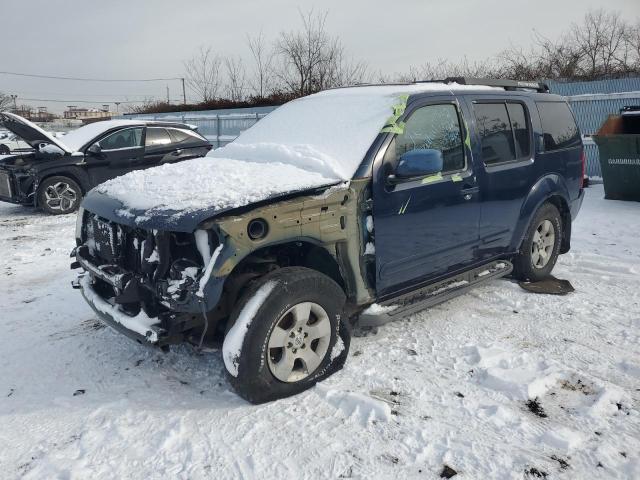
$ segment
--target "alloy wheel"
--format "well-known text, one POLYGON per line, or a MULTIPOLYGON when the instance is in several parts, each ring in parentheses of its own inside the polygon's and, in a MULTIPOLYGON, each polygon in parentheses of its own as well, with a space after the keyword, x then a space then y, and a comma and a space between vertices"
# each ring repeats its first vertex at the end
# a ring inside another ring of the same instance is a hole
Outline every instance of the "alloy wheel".
POLYGON ((296 382, 302 380, 312 374, 321 364, 327 353, 331 338, 331 322, 324 308, 314 302, 304 302, 296 305, 285 312, 276 323, 269 336, 267 358, 271 373, 279 380, 285 382, 296 382))
POLYGON ((550 220, 544 219, 539 225, 534 233, 531 248, 531 261, 534 268, 540 269, 545 267, 552 256, 555 244, 555 228, 553 224, 550 220))
POLYGON ((45 200, 48 207, 52 210, 61 211, 63 212, 72 210, 77 202, 77 193, 67 182, 57 182, 48 186, 47 186, 44 192, 45 200))

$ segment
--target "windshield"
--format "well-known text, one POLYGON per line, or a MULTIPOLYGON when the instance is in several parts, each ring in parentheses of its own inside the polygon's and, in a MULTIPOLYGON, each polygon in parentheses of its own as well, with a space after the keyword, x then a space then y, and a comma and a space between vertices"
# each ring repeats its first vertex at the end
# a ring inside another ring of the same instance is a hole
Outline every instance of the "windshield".
POLYGON ((321 174, 326 177, 345 180, 351 179, 387 119, 392 113, 392 105, 398 101, 397 88, 385 87, 369 87, 331 90, 292 101, 277 109, 239 136, 235 141, 220 149, 213 151, 208 155, 258 162, 277 162, 294 165, 299 168, 321 174))

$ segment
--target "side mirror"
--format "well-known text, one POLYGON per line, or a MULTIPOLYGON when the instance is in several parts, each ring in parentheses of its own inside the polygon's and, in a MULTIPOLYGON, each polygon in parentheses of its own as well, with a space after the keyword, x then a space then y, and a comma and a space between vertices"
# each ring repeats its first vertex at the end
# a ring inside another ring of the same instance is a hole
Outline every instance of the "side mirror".
POLYGON ((429 149, 414 149, 401 155, 396 170, 394 178, 401 180, 429 176, 441 172, 443 168, 443 159, 441 150, 429 149))
POLYGON ((99 143, 94 143, 87 149, 87 153, 88 153, 94 156, 97 156, 101 154, 101 147, 99 143))

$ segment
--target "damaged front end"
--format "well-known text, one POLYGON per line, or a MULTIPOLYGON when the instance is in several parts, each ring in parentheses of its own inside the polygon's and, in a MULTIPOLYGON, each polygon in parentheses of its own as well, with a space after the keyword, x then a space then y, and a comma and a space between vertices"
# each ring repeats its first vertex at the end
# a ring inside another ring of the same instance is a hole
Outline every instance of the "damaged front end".
POLYGON ((25 154, 8 157, 4 157, 0 163, 0 201, 26 205, 35 205, 36 200, 35 196, 37 189, 37 175, 32 166, 31 157, 33 155, 25 154))
POLYGON ((212 268, 207 265, 215 263, 211 252, 220 252, 221 243, 215 231, 211 230, 190 233, 143 229, 117 223, 82 209, 78 213, 76 236, 77 246, 72 253, 76 260, 71 267, 85 269, 74 286, 81 289, 85 298, 102 320, 118 330, 139 341, 162 346, 181 342, 199 334, 206 323, 206 313, 211 307, 206 304, 219 297, 223 282, 208 282, 202 279, 212 268))

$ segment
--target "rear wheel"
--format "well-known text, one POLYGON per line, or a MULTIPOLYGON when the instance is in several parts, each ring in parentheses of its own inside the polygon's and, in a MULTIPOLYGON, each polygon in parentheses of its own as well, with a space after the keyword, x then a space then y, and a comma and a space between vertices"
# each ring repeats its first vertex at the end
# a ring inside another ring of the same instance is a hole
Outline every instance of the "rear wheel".
POLYGON ((10 154, 10 149, 7 145, 3 144, 0 144, 0 155, 6 155, 10 154))
POLYGON ((262 403, 302 392, 341 368, 347 357, 350 339, 348 327, 342 319, 345 296, 339 285, 328 277, 316 271, 300 267, 290 267, 280 269, 259 279, 243 296, 232 314, 233 325, 225 337, 223 355, 230 382, 239 395, 253 403, 262 403))
POLYGON ((562 235, 562 221, 558 209, 550 203, 545 203, 537 211, 522 243, 520 252, 514 259, 514 276, 520 280, 539 281, 549 276, 556 263, 560 250, 562 235))
POLYGON ((82 197, 82 191, 79 185, 75 181, 70 178, 62 176, 54 176, 46 179, 41 183, 38 189, 38 205, 46 212, 52 214, 64 214, 73 212, 78 208, 82 197))

